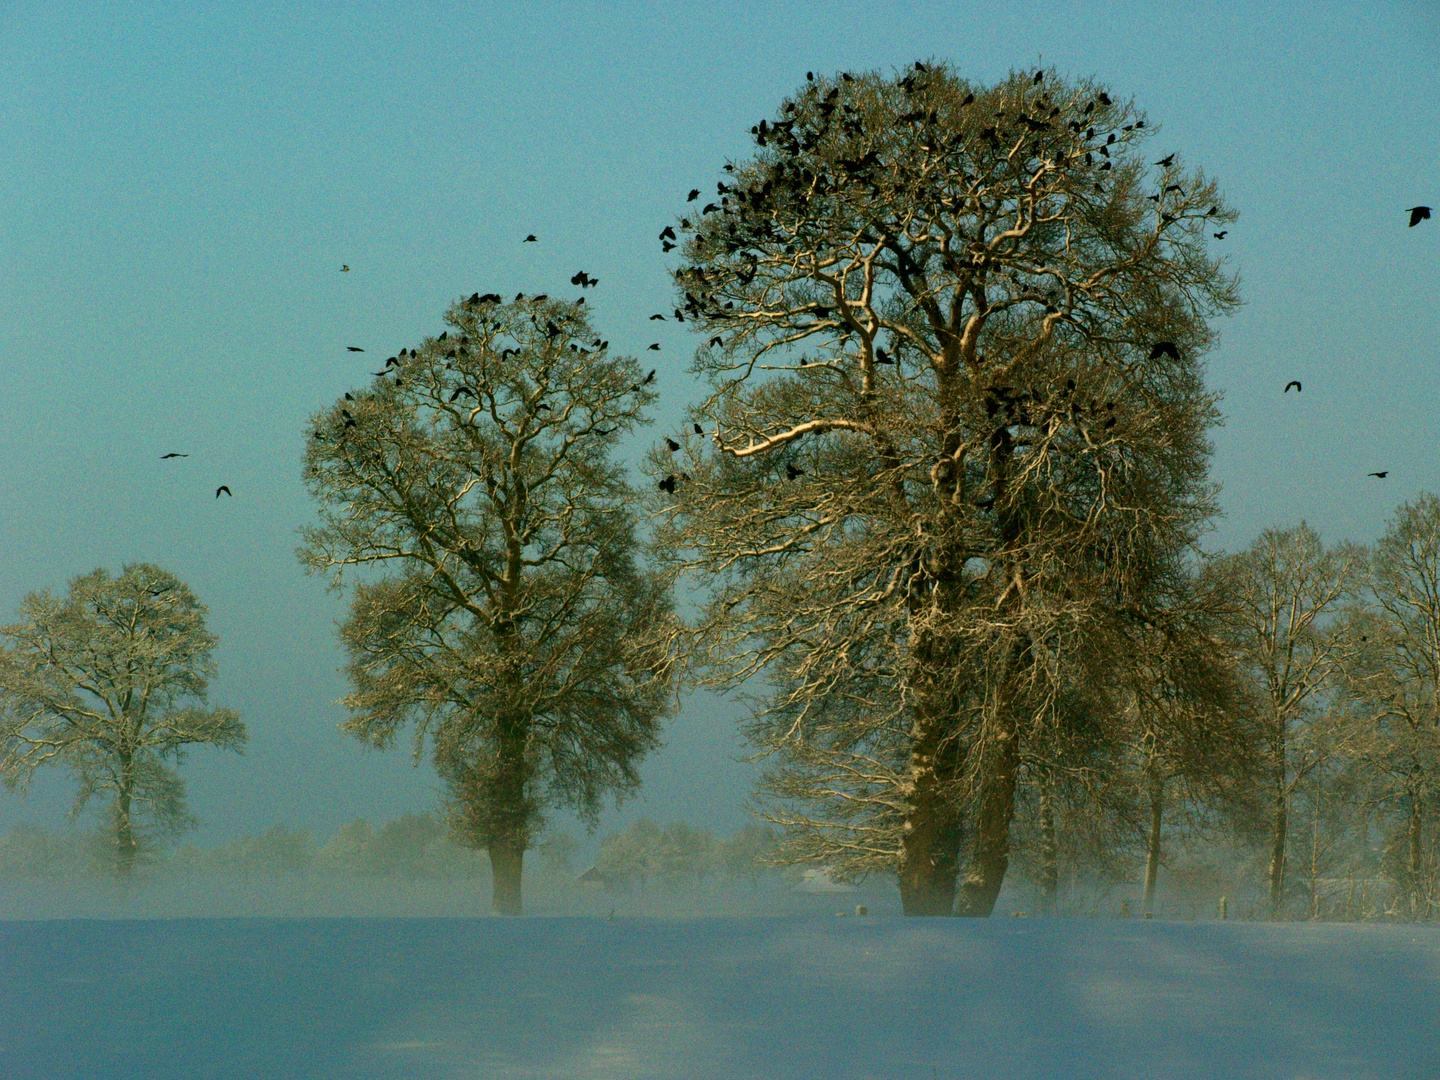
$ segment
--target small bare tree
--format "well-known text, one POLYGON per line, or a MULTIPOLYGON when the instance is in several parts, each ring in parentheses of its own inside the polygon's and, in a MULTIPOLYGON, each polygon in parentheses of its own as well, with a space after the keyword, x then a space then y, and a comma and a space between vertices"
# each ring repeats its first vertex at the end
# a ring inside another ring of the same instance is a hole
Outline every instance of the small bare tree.
POLYGON ((653 396, 635 360, 611 356, 588 323, 583 304, 537 297, 508 303, 477 295, 447 311, 448 330, 387 362, 387 375, 316 416, 306 458, 306 479, 320 506, 320 525, 306 530, 302 562, 340 584, 346 571, 363 568, 381 572, 357 579, 341 637, 350 657, 347 731, 376 746, 390 746, 402 726, 413 723, 417 759, 430 739, 437 770, 449 785, 452 823, 463 840, 490 853, 496 911, 520 914, 523 853, 537 836, 545 805, 566 805, 595 821, 603 795, 623 796, 638 787, 637 764, 655 746, 672 684, 670 663, 661 643, 672 620, 669 592, 637 564, 634 494, 610 456, 621 435, 634 429, 653 396))
POLYGON ((1327 548, 1314 530, 1304 523, 1294 528, 1265 530, 1247 551, 1225 559, 1238 607, 1233 639, 1240 662, 1253 675, 1263 700, 1261 719, 1269 777, 1270 821, 1269 901, 1274 918, 1283 914, 1290 804, 1298 785, 1312 772, 1355 743, 1361 732, 1345 711, 1329 707, 1344 664, 1353 657, 1357 643, 1349 622, 1336 616, 1358 584, 1365 552, 1350 544, 1327 548))
POLYGON ((140 563, 127 565, 116 578, 102 568, 74 579, 62 599, 46 591, 28 594, 22 602, 19 622, 0 628, 7 644, 0 651, 0 774, 11 789, 26 787, 39 767, 54 764, 66 766, 79 784, 73 812, 78 814, 95 795, 108 796, 117 874, 128 879, 141 853, 148 829, 161 834, 179 832, 194 822, 185 810, 184 785, 176 768, 189 746, 204 745, 239 750, 247 739, 245 729, 234 710, 205 708, 209 681, 217 671, 212 654, 219 639, 205 629, 206 609, 183 582, 158 566, 140 563))
POLYGON ((714 684, 730 686, 761 672, 772 682, 750 734, 775 765, 770 783, 797 858, 819 858, 849 873, 896 871, 906 912, 947 915, 955 908, 963 838, 972 842, 959 910, 988 915, 1004 879, 1025 732, 1057 693, 1062 654, 1083 644, 1092 612, 1126 599, 1136 559, 1186 545, 1212 509, 1205 430, 1217 417, 1199 359, 1212 340, 1209 320, 1236 304, 1235 285, 1207 250, 1211 228, 1234 217, 1205 176, 1183 170, 1172 152, 1152 166, 1145 115, 1095 84, 1020 73, 989 87, 971 84, 942 65, 920 65, 895 77, 849 73, 810 82, 754 128, 756 155, 727 165, 715 199, 677 222, 685 260, 675 275, 682 313, 707 335, 695 363, 713 389, 693 417, 711 432, 710 449, 689 438, 681 467, 660 451, 653 465, 666 484, 663 540, 714 592, 698 638, 714 684))

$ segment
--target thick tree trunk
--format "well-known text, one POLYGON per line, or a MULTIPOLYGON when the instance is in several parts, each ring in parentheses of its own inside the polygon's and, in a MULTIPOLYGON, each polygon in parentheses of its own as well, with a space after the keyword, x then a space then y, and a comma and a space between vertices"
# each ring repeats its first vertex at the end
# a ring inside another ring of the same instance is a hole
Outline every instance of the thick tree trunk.
POLYGON ((1411 809, 1408 825, 1408 869, 1412 896, 1420 896, 1423 892, 1423 810, 1422 801, 1417 792, 1411 797, 1411 809))
POLYGON ((962 828, 960 816, 945 788, 954 764, 940 750, 939 725, 933 725, 918 741, 912 752, 913 788, 903 834, 899 882, 903 913, 907 916, 951 916, 954 912, 962 828))
POLYGON ((1008 869, 1009 832, 1014 812, 1014 802, 1019 764, 1019 735, 1012 719, 1000 723, 992 745, 985 748, 986 760, 980 784, 979 809, 976 822, 974 847, 970 866, 961 889, 957 914, 970 917, 988 917, 992 912, 1008 869))
POLYGON ((1055 916, 1057 909, 1058 887, 1058 844, 1054 814, 1053 801, 1048 778, 1042 778, 1039 811, 1040 839, 1039 902, 1039 913, 1048 916, 1055 916))
POLYGON ((1150 819, 1144 887, 1143 910, 1147 917, 1153 915, 1155 896, 1159 865, 1164 803, 1164 781, 1158 777, 1152 776, 1149 783, 1150 819))
POLYGON ((118 877, 128 881, 132 876, 138 853, 138 844, 134 832, 132 818, 133 784, 131 763, 126 759, 121 766, 121 780, 117 794, 115 821, 116 833, 116 866, 118 877))
POLYGON ((1272 919, 1280 919, 1283 913, 1286 860, 1286 846, 1288 831, 1288 802, 1285 780, 1285 767, 1282 755, 1275 779, 1272 831, 1272 854, 1269 869, 1269 900, 1272 919))
POLYGON ((522 874, 525 845, 523 841, 511 838, 492 841, 488 849, 492 870, 492 908, 497 914, 507 916, 519 916, 523 914, 522 891, 522 874))

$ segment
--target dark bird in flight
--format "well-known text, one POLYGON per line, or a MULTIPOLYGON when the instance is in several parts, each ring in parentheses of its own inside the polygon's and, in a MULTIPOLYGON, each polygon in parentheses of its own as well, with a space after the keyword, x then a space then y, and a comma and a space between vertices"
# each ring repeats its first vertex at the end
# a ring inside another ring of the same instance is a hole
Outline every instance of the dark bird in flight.
POLYGON ((1108 106, 1112 104, 1112 101, 1106 93, 1102 92, 1098 96, 1097 100, 1101 105, 1108 106))
POLYGON ((800 476, 805 475, 805 470, 799 468, 792 463, 787 462, 785 468, 787 478, 793 481, 800 476))
POLYGON ((649 321, 665 321, 665 317, 662 313, 653 314, 649 317, 649 321))
POLYGON ((1214 238, 1223 240, 1228 234, 1228 230, 1223 230, 1213 234, 1214 238))
POLYGON ((646 385, 652 382, 656 375, 656 369, 652 369, 641 383, 640 385, 646 385))
POLYGON ((572 284, 576 284, 583 288, 587 288, 593 286, 598 285, 598 279, 592 278, 584 271, 580 271, 570 279, 572 284))
POLYGON ((1377 478, 1384 480, 1388 474, 1388 470, 1382 471, 1372 472, 1366 475, 1377 478))
POLYGON ((652 343, 648 348, 648 350, 656 351, 660 350, 660 343, 652 343))
POLYGON ((463 385, 456 388, 449 397, 449 402, 454 403, 461 395, 468 395, 472 397, 476 396, 473 390, 463 385))
POLYGON ((347 351, 359 353, 363 353, 365 350, 362 348, 351 346, 347 346, 347 351))
POLYGON ((1175 156, 1173 153, 1154 163, 1156 165, 1168 168, 1173 164, 1175 156))
POLYGON ((537 242, 537 237, 533 234, 528 234, 522 242, 522 243, 537 242))
POLYGON ((673 494, 675 490, 676 482, 676 477, 672 474, 667 476, 657 483, 657 487, 661 490, 673 494))
POLYGON ((894 364, 895 360, 886 353, 884 349, 877 348, 875 351, 876 362, 882 364, 894 364))
POLYGON ((184 458, 190 456, 187 452, 183 454, 172 452, 161 456, 160 460, 165 460, 175 458, 184 458))
POLYGON ((1180 357, 1176 346, 1173 342, 1161 341, 1153 345, 1148 357, 1151 361, 1163 356, 1167 356, 1178 361, 1180 357))
POLYGON ((658 239, 665 240, 674 240, 677 238, 672 226, 667 225, 659 235, 658 239))
POLYGON ((371 373, 374 376, 379 377, 383 377, 389 374, 387 364, 387 368, 378 372, 371 373))
POLYGON ((718 345, 723 345, 723 338, 719 336, 711 338, 708 344, 710 347, 714 347, 718 345))
POLYGON ((1283 392, 1288 393, 1292 386, 1298 392, 1303 392, 1303 388, 1301 382, 1298 380, 1292 380, 1286 384, 1283 392))
POLYGON ((233 497, 233 494, 227 485, 221 485, 216 489, 215 498, 218 499, 223 492, 228 497, 233 497))
POLYGON ((681 449, 681 444, 667 436, 665 438, 665 442, 669 451, 673 453, 681 449))
POLYGON ((695 434, 703 434, 703 429, 699 423, 694 423, 693 426, 695 434))
POLYGON ((350 272, 350 267, 346 264, 342 264, 342 267, 340 268, 340 272, 350 272))
POLYGON ((700 194, 700 189, 692 189, 688 194, 686 200, 688 202, 692 202, 696 200, 700 194))
POLYGON ((1410 215, 1408 227, 1415 227, 1421 220, 1431 219, 1431 208, 1427 206, 1416 206, 1406 210, 1410 215))
POLYGON ((662 252, 667 252, 672 249, 677 245, 668 241, 667 241, 662 243, 662 252))
POLYGON ((615 429, 606 430, 598 428, 593 429, 595 434, 601 436, 607 436, 612 433, 615 429))

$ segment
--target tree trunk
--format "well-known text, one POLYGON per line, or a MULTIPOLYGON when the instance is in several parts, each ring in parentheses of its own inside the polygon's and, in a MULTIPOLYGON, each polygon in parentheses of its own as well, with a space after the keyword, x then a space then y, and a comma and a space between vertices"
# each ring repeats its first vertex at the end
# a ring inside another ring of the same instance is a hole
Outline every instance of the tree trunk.
POLYGON ((1282 743, 1274 781, 1274 799, 1272 833, 1272 855, 1269 868, 1269 899, 1272 919, 1280 919, 1283 911, 1286 859, 1286 846, 1288 830, 1288 800, 1286 788, 1286 770, 1282 743))
POLYGON ((492 870, 492 908, 497 914, 507 916, 519 916, 523 914, 522 893, 522 872, 525 843, 512 837, 492 841, 488 849, 492 870))
POLYGON ((1149 784, 1150 818, 1143 900, 1143 911, 1147 917, 1153 916, 1154 904, 1159 865, 1164 803, 1164 779, 1152 773, 1149 784))
POLYGON ((1019 735, 1012 718, 1000 720, 993 746, 986 748, 987 759, 981 781, 975 840, 970 866, 962 886, 957 914, 970 917, 988 917, 992 912, 1008 869, 1009 831, 1014 812, 1014 803, 1019 763, 1019 735))
POLYGON ((1419 792, 1414 792, 1411 798, 1411 809, 1408 825, 1408 870, 1412 895, 1422 893, 1423 865, 1423 807, 1419 792))
POLYGON ((121 765, 121 778, 117 795, 115 815, 116 841, 116 874, 123 880, 130 880, 137 859, 138 845, 134 832, 132 818, 133 782, 133 768, 129 758, 123 758, 121 765))
POLYGON ((1048 777, 1042 777, 1041 782, 1039 813, 1040 836, 1039 913, 1048 916, 1055 916, 1057 909, 1058 887, 1058 844, 1050 782, 1048 777))
POLYGON ((899 883, 903 913, 907 916, 951 916, 954 912, 962 827, 960 816, 944 788, 954 763, 947 760, 954 755, 940 753, 938 725, 931 725, 917 742, 912 754, 912 768, 915 779, 903 835, 899 883))

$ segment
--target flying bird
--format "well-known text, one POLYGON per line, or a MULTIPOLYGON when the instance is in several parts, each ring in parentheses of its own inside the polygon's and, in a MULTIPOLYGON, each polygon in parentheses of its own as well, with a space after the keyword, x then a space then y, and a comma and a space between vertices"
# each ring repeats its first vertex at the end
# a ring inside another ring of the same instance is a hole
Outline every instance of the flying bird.
POLYGON ((681 444, 667 436, 665 440, 668 450, 672 453, 676 452, 681 449, 681 444))
POLYGON ((876 363, 889 365, 895 363, 894 359, 886 353, 884 349, 876 348, 875 353, 876 363))
POLYGON ((1384 480, 1388 474, 1388 470, 1382 471, 1372 472, 1366 475, 1377 478, 1384 480))
POLYGON ((667 225, 659 235, 658 239, 665 240, 674 240, 677 238, 672 226, 667 225))
POLYGON ((1163 341, 1154 343, 1147 359, 1154 360, 1166 355, 1175 360, 1180 359, 1177 347, 1173 342, 1163 341))
POLYGON ((652 369, 641 383, 640 385, 646 385, 652 382, 656 375, 656 369, 652 369))
POLYGON ((537 242, 537 237, 533 234, 528 234, 522 242, 523 243, 537 242))
POLYGON ((719 336, 711 338, 708 344, 711 347, 723 345, 723 338, 719 336))
POLYGON ((1416 206, 1406 210, 1410 215, 1408 227, 1415 227, 1421 220, 1431 219, 1431 208, 1428 206, 1416 206))
POLYGON ((347 351, 361 353, 366 352, 363 348, 351 346, 347 346, 347 351))
POLYGON ((222 493, 229 497, 233 497, 233 494, 227 485, 221 485, 216 489, 215 498, 218 499, 222 493))
POLYGON ((696 200, 700 194, 700 189, 691 189, 687 196, 686 201, 688 202, 692 202, 696 200))
POLYGON ((598 285, 598 279, 591 277, 584 271, 580 271, 570 279, 572 284, 576 284, 583 288, 587 288, 593 286, 598 285))
POLYGON ((178 453, 172 452, 161 456, 160 460, 165 460, 175 458, 185 458, 191 455, 188 453, 178 453))
POLYGON ((800 476, 805 475, 805 470, 799 468, 792 463, 787 462, 785 468, 787 478, 793 481, 800 476))
POLYGON ((649 317, 649 321, 665 321, 665 317, 662 313, 653 314, 649 317))
POLYGON ((1154 163, 1156 165, 1168 168, 1173 164, 1176 155, 1173 153, 1154 163))
POLYGON ((1214 238, 1223 240, 1228 234, 1228 230, 1223 230, 1213 234, 1214 238))
POLYGON ((1291 387, 1294 387, 1297 392, 1303 392, 1303 388, 1301 382, 1298 380, 1292 380, 1286 384, 1283 392, 1288 393, 1291 387))
POLYGON ((652 343, 648 348, 648 350, 655 351, 660 351, 660 343, 652 343))
POLYGON ((349 272, 350 268, 347 264, 343 264, 341 268, 340 267, 340 272, 349 272))

